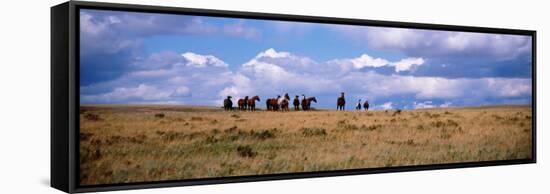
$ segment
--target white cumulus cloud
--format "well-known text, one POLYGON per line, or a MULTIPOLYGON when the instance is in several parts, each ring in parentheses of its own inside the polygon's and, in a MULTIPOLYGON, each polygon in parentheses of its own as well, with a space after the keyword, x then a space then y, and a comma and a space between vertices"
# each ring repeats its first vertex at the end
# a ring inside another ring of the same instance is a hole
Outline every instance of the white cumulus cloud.
POLYGON ((398 61, 392 62, 388 60, 382 58, 378 58, 372 57, 367 54, 364 54, 356 58, 348 59, 339 59, 332 61, 339 64, 342 68, 346 70, 350 70, 349 66, 351 65, 354 69, 360 69, 365 67, 369 67, 376 68, 387 66, 394 67, 394 71, 397 73, 404 71, 412 71, 415 66, 419 66, 425 64, 425 60, 422 58, 411 57, 402 59, 398 61))
POLYGON ((413 102, 413 108, 416 109, 421 109, 434 108, 437 106, 433 104, 432 101, 418 102, 414 101, 416 102, 413 102))
POLYGON ((424 59, 420 58, 407 58, 391 64, 393 65, 391 66, 395 66, 395 72, 405 71, 409 71, 414 65, 420 65, 424 64, 424 59))
POLYGON ((278 52, 274 49, 272 48, 270 48, 260 53, 255 57, 258 58, 265 57, 276 58, 280 58, 289 57, 290 55, 290 53, 286 52, 278 52))
POLYGON ((380 109, 385 110, 389 110, 393 109, 393 103, 391 102, 386 102, 377 107, 380 109))
POLYGON ((228 64, 227 64, 223 61, 211 55, 201 55, 190 52, 187 52, 181 55, 188 61, 187 65, 190 65, 198 67, 204 67, 209 64, 218 67, 228 67, 228 64))
POLYGON ((354 68, 359 69, 365 67, 381 67, 389 64, 390 62, 384 59, 380 58, 374 58, 366 54, 364 54, 357 58, 351 59, 351 63, 353 64, 354 68))

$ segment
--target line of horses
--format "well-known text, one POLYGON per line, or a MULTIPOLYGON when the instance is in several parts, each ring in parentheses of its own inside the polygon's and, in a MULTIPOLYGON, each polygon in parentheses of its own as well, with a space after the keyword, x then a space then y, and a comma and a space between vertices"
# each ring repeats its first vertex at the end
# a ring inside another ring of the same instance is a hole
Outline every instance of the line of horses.
MULTIPOLYGON (((279 95, 275 98, 270 98, 266 100, 266 107, 268 111, 290 111, 289 104, 290 106, 290 96, 286 92, 282 97, 279 95)), ((301 101, 298 95, 295 96, 292 103, 294 111, 300 111, 298 110, 306 111, 311 110, 311 102, 317 103, 316 97, 306 97, 303 93, 301 101)), ((243 111, 256 111, 256 101, 261 102, 260 97, 256 95, 250 98, 247 96, 241 99, 237 99, 237 109, 243 111)), ((337 110, 344 111, 346 102, 343 91, 337 99, 337 110)), ((234 110, 232 97, 228 95, 223 104, 225 110, 234 110)), ((368 100, 362 104, 360 98, 356 106, 356 110, 361 110, 361 105, 366 112, 369 108, 369 104, 368 100)))

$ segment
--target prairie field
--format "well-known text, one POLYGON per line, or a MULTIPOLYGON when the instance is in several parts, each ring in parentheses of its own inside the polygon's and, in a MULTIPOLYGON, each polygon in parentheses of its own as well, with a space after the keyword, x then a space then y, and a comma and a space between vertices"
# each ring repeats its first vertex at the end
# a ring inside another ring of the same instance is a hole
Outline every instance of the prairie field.
POLYGON ((327 110, 278 112, 258 111, 224 111, 220 108, 208 107, 145 105, 85 105, 80 107, 80 185, 88 185, 188 179, 233 176, 317 171, 448 163, 519 159, 531 158, 532 115, 530 106, 505 106, 427 109, 395 111, 343 111, 327 110))

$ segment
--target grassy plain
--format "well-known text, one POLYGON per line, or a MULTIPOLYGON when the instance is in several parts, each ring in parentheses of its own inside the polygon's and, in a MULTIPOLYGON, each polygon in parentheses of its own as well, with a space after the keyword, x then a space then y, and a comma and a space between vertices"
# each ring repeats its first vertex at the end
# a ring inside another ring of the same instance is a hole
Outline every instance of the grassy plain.
POLYGON ((367 112, 323 110, 303 112, 270 112, 262 111, 250 112, 234 111, 226 112, 218 108, 206 107, 139 105, 92 105, 80 107, 80 184, 85 185, 121 183, 248 175, 399 166, 531 158, 532 115, 530 106, 506 106, 389 111, 371 111, 367 112))

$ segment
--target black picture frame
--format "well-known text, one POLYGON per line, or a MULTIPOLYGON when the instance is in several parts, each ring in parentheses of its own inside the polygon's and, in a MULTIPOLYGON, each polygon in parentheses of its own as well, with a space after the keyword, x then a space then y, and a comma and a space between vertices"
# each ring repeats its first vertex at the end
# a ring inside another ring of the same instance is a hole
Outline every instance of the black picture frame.
POLYGON ((217 10, 155 6, 76 1, 70 1, 51 8, 51 186, 67 193, 152 188, 212 184, 304 178, 368 174, 413 171, 506 165, 536 163, 536 31, 530 30, 508 29, 433 24, 398 22, 311 16, 217 10), (524 35, 532 36, 532 151, 532 159, 527 159, 441 164, 360 169, 312 172, 226 177, 179 180, 86 186, 80 186, 78 181, 79 173, 79 81, 79 12, 81 8, 91 9, 157 13, 161 13, 239 18, 274 20, 356 25, 436 30, 524 35))

